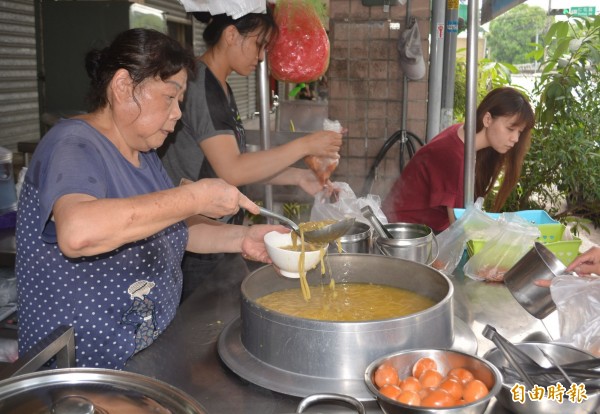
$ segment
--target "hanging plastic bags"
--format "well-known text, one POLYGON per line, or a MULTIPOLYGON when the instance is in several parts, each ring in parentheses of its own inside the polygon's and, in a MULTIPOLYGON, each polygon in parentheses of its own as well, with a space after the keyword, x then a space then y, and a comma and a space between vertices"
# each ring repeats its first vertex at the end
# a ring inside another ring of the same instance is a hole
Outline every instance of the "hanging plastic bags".
POLYGON ((279 27, 279 35, 274 45, 268 53, 268 61, 272 76, 276 79, 282 81, 296 83, 315 81, 325 73, 329 65, 330 51, 330 43, 321 19, 325 14, 324 6, 320 0, 278 0, 274 10, 274 17, 279 27))
POLYGON ((357 198, 354 192, 348 184, 343 182, 334 182, 333 185, 337 195, 336 201, 331 202, 330 198, 331 192, 325 189, 315 195, 315 200, 311 212, 310 221, 318 221, 330 219, 338 220, 349 217, 353 217, 357 221, 370 225, 369 220, 364 217, 361 209, 369 204, 375 215, 383 224, 387 224, 388 222, 386 217, 381 209, 381 200, 379 196, 371 194, 364 197, 357 198))

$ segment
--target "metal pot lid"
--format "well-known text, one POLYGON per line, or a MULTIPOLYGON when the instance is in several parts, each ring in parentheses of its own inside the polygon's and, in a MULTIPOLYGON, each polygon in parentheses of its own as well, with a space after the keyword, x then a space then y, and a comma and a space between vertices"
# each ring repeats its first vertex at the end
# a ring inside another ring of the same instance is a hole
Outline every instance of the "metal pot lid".
POLYGON ((164 414, 207 414, 206 410, 191 397, 175 387, 149 377, 128 372, 105 369, 83 368, 71 368, 42 371, 18 376, 0 382, 0 412, 4 414, 26 413, 31 414, 145 414, 149 413, 164 414))

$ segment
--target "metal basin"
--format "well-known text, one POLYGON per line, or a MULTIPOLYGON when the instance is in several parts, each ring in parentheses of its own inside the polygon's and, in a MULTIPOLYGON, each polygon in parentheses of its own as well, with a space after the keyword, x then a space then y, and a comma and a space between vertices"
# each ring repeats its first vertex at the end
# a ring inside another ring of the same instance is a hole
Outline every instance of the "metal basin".
MULTIPOLYGON (((580 402, 570 400, 568 395, 564 393, 562 401, 553 398, 549 398, 547 394, 538 400, 532 400, 529 394, 524 395, 524 401, 515 401, 511 389, 516 385, 505 380, 501 389, 496 397, 502 406, 516 414, 580 414, 595 413, 600 405, 600 392, 587 390, 587 399, 580 402)), ((594 359, 593 355, 566 344, 552 343, 521 342, 514 345, 532 358, 540 365, 544 367, 551 367, 552 365, 538 349, 543 349, 557 364, 563 365, 575 362, 594 359)), ((484 358, 501 370, 504 366, 509 366, 508 362, 496 347, 485 354, 484 358)), ((561 384, 567 390, 571 387, 565 379, 561 384)))
MULTIPOLYGON (((326 256, 326 265, 334 276, 337 283, 350 282, 365 282, 392 286, 409 290, 432 299, 436 304, 429 309, 407 316, 389 319, 360 322, 340 322, 312 320, 294 317, 269 310, 257 304, 256 300, 264 295, 280 290, 299 287, 298 281, 280 277, 271 266, 265 266, 250 274, 241 285, 242 300, 241 309, 241 341, 246 350, 256 358, 274 368, 306 376, 324 378, 357 379, 362 381, 365 367, 375 359, 395 351, 417 347, 448 348, 453 344, 453 286, 447 277, 438 271, 422 264, 407 260, 377 255, 357 254, 335 254, 326 256)), ((320 269, 308 273, 307 277, 312 287, 321 282, 320 269)))

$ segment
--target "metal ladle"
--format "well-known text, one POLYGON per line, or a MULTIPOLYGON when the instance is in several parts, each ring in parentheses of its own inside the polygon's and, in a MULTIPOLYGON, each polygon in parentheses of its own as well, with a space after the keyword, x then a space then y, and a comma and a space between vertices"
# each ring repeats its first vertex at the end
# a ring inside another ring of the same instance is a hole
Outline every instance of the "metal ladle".
MULTIPOLYGON (((304 232, 304 240, 312 243, 323 244, 331 242, 341 237, 351 228, 355 221, 355 218, 346 218, 322 227, 321 228, 304 232)), ((259 206, 260 211, 260 215, 273 218, 289 225, 296 234, 300 237, 300 231, 299 227, 296 223, 284 216, 259 206)))

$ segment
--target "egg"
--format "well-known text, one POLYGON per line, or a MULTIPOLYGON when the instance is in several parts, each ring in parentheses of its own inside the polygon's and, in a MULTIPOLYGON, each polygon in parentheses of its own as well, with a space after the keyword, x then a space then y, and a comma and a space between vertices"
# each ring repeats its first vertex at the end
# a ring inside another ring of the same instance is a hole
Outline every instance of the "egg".
POLYGON ((379 389, 385 385, 397 385, 399 382, 399 377, 396 369, 392 366, 388 364, 383 364, 376 369, 374 376, 374 381, 379 389))
POLYGON ((414 377, 419 378, 424 371, 429 370, 437 370, 437 363, 432 359, 428 357, 422 357, 414 364, 412 369, 412 373, 414 377))
POLYGON ((403 392, 401 388, 396 385, 391 385, 387 384, 389 385, 385 385, 379 389, 380 393, 385 396, 391 399, 397 399, 399 395, 403 392))
POLYGON ((446 377, 439 386, 439 388, 446 390, 454 399, 458 401, 462 398, 463 392, 463 384, 454 377, 446 377))
POLYGON ((446 390, 439 388, 431 391, 421 402, 421 406, 426 407, 450 407, 455 405, 455 400, 446 390))
POLYGON ((402 393, 395 399, 399 402, 408 405, 415 406, 419 406, 421 403, 421 399, 418 393, 417 393, 413 391, 402 391, 402 393))
POLYGON ((473 402, 482 398, 487 395, 489 391, 486 385, 480 380, 474 379, 465 385, 463 390, 463 394, 465 402, 468 403, 473 402))
POLYGON ((439 386, 442 381, 443 377, 439 371, 435 370, 428 369, 423 372, 419 377, 419 381, 423 387, 430 388, 434 388, 439 386))
POLYGON ((469 370, 465 368, 452 368, 447 374, 448 377, 455 377, 464 385, 471 381, 475 378, 473 373, 469 370))
POLYGON ((404 380, 400 382, 400 387, 401 387, 403 391, 410 391, 419 392, 422 388, 422 386, 418 379, 414 377, 410 376, 404 379, 404 380))

